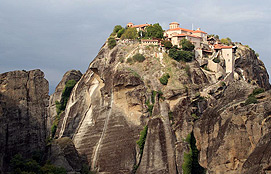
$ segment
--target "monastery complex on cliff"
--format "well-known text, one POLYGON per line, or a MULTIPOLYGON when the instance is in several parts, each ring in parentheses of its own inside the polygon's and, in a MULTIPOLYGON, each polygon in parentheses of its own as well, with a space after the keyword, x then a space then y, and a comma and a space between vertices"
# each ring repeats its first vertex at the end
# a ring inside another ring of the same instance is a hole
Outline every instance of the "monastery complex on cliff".
MULTIPOLYGON (((177 22, 173 22, 169 24, 169 29, 164 32, 164 36, 165 40, 171 41, 172 45, 180 47, 179 44, 182 39, 186 39, 190 41, 195 47, 194 49, 195 55, 196 60, 201 64, 207 63, 209 69, 215 72, 221 72, 221 70, 223 74, 228 74, 234 72, 234 66, 235 58, 234 54, 236 50, 236 47, 223 45, 217 40, 212 37, 208 38, 208 34, 199 28, 197 30, 193 30, 182 28, 180 28, 180 24, 177 22), (213 62, 212 60, 218 57, 225 60, 226 71, 217 63, 213 62), (207 59, 204 55, 209 55, 207 59)), ((158 45, 162 46, 158 39, 151 39, 153 40, 145 39, 141 40, 142 45, 158 45)), ((127 26, 128 27, 136 28, 137 31, 144 31, 149 24, 134 25, 133 23, 128 23, 127 26)))

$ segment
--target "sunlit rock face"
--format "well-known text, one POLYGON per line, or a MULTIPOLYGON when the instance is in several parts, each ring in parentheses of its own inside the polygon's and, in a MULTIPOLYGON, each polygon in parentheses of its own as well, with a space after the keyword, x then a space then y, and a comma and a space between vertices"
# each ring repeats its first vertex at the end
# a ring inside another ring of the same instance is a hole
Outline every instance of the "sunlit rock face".
MULTIPOLYGON (((168 57, 167 53, 161 53, 158 48, 143 46, 138 43, 131 43, 127 44, 120 42, 113 49, 109 49, 106 43, 102 48, 85 73, 74 87, 64 113, 61 114, 61 118, 56 137, 70 137, 74 143, 75 147, 81 155, 86 155, 91 168, 101 173, 174 173, 183 173, 184 153, 190 152, 190 146, 185 140, 189 133, 193 133, 197 141, 196 145, 199 151, 199 163, 210 173, 225 172, 229 173, 248 172, 256 169, 247 166, 253 162, 253 156, 260 149, 256 146, 267 146, 268 125, 269 101, 269 92, 259 95, 258 104, 244 105, 245 101, 250 93, 258 86, 269 90, 268 75, 263 64, 248 49, 241 47, 238 53, 235 65, 235 80, 227 81, 223 83, 216 73, 204 70, 196 60, 188 63, 178 62, 168 57), (140 136, 140 132, 146 124, 148 128, 144 149, 142 155, 136 142, 140 136), (146 59, 142 62, 128 62, 133 56, 138 53, 143 54, 146 59), (167 85, 162 85, 158 79, 167 72, 170 76, 167 85), (246 66, 248 62, 253 65, 246 66), (159 90, 162 94, 158 95, 159 90)), ((263 162, 257 170, 267 170, 268 164, 263 162)), ((266 161, 269 157, 263 157, 266 161)))

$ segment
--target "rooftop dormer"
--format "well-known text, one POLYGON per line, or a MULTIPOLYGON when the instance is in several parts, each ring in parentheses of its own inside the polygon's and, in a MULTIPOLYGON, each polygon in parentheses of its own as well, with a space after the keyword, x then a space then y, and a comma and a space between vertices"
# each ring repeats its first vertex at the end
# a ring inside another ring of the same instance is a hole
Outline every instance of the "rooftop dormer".
POLYGON ((179 27, 180 24, 176 22, 173 22, 169 24, 170 29, 180 28, 179 27))

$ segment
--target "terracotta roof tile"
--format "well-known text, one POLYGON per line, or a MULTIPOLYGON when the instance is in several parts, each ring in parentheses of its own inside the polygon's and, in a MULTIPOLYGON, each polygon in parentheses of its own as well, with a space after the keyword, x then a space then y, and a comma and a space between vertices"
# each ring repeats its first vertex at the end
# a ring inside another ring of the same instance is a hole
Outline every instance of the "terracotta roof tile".
POLYGON ((234 48, 231 46, 225 46, 220 44, 216 44, 215 46, 214 44, 214 49, 225 49, 234 48))
POLYGON ((135 25, 131 27, 133 28, 139 28, 149 26, 151 24, 139 24, 141 25, 135 25))
POLYGON ((208 34, 206 32, 199 30, 195 30, 197 31, 193 31, 193 33, 201 33, 208 34))

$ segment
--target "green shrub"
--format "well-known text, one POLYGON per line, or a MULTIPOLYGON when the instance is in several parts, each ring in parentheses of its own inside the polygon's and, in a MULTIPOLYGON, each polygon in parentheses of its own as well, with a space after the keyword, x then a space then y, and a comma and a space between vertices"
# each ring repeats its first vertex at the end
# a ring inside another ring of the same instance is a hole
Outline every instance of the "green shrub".
POLYGON ((153 105, 155 102, 155 98, 157 93, 158 92, 153 90, 152 92, 151 99, 153 105))
POLYGON ((208 69, 207 65, 205 65, 204 64, 203 69, 207 71, 211 71, 212 70, 208 69))
POLYGON ((218 58, 214 58, 213 61, 213 62, 217 63, 220 63, 220 59, 218 58))
POLYGON ((56 109, 57 115, 59 115, 62 111, 61 103, 59 101, 55 101, 56 109))
POLYGON ((180 45, 182 49, 182 50, 186 51, 190 51, 190 52, 194 50, 195 46, 188 40, 187 39, 183 39, 180 41, 180 45))
POLYGON ((11 170, 11 174, 65 174, 67 173, 65 169, 60 167, 56 167, 56 166, 50 164, 46 164, 43 166, 41 165, 41 161, 39 164, 36 160, 32 159, 26 159, 21 156, 23 155, 17 154, 12 158, 10 162, 11 170))
POLYGON ((203 174, 205 173, 205 169, 199 165, 198 160, 199 151, 198 150, 196 146, 196 140, 194 136, 193 132, 189 134, 185 140, 185 141, 189 143, 189 145, 190 149, 188 153, 184 153, 184 161, 182 165, 183 173, 184 174, 203 174))
POLYGON ((147 99, 146 104, 148 108, 149 115, 152 116, 152 112, 153 110, 154 104, 150 104, 150 101, 148 100, 147 99))
POLYGON ((179 59, 185 62, 188 62, 192 61, 195 57, 194 53, 190 51, 178 51, 179 59))
POLYGON ((172 48, 173 45, 172 44, 170 41, 166 41, 162 42, 162 43, 166 49, 168 49, 172 48))
POLYGON ((254 88, 252 95, 257 95, 264 92, 265 90, 262 88, 256 88, 255 90, 254 88))
POLYGON ((116 25, 113 30, 113 33, 117 33, 122 29, 123 29, 121 25, 116 25))
POLYGON ((168 74, 165 74, 159 79, 161 84, 166 85, 167 85, 168 81, 168 80, 170 77, 171 76, 167 73, 168 74))
POLYGON ((219 41, 223 44, 226 45, 231 45, 232 43, 231 39, 227 37, 228 38, 223 38, 219 41))
POLYGON ((134 62, 132 58, 128 58, 126 61, 126 63, 133 64, 133 62, 134 62))
POLYGON ((178 46, 174 46, 170 49, 169 50, 169 56, 174 59, 174 60, 179 61, 189 62, 193 60, 195 56, 193 52, 189 51, 186 51, 180 50, 176 47, 178 46))
POLYGON ((111 50, 112 49, 117 45, 116 41, 114 37, 109 37, 108 42, 108 46, 111 50))
POLYGON ((142 156, 143 153, 145 142, 147 136, 148 126, 147 125, 143 127, 145 128, 140 132, 140 136, 138 141, 136 142, 138 145, 140 149, 140 153, 142 156))
POLYGON ((169 111, 168 114, 169 120, 173 122, 174 120, 173 116, 173 112, 171 111, 169 111))
POLYGON ((119 38, 121 38, 122 34, 125 32, 125 28, 122 28, 122 29, 118 31, 117 36, 119 38))
POLYGON ((249 95, 247 100, 245 101, 245 105, 248 105, 254 103, 254 104, 257 103, 258 103, 258 102, 255 96, 259 94, 264 92, 265 90, 262 88, 258 88, 254 89, 252 93, 249 95))
POLYGON ((222 87, 226 86, 226 83, 222 81, 221 83, 220 81, 220 87, 222 87))
POLYGON ((136 28, 129 28, 127 29, 126 29, 124 33, 121 35, 121 39, 135 39, 139 36, 138 35, 136 28))
POLYGON ((51 136, 54 137, 57 129, 57 127, 58 121, 56 124, 55 121, 51 128, 51 136))
POLYGON ((194 112, 191 116, 195 119, 197 119, 195 120, 199 119, 199 115, 198 117, 194 112))
POLYGON ((250 95, 246 101, 245 100, 245 105, 248 105, 253 103, 257 103, 258 102, 255 96, 254 95, 250 95))
POLYGON ((146 27, 146 31, 145 36, 149 38, 163 38, 164 31, 160 25, 161 24, 157 23, 146 27))
POLYGON ((61 110, 63 110, 64 111, 66 107, 67 102, 70 96, 71 92, 73 88, 76 84, 76 81, 74 80, 70 80, 66 82, 63 92, 62 93, 61 100, 60 104, 61 102, 61 110))
POLYGON ((74 80, 70 80, 68 81, 67 81, 64 88, 62 92, 61 99, 60 103, 59 101, 57 101, 55 102, 56 106, 56 109, 57 115, 55 119, 51 128, 51 134, 53 138, 55 134, 57 129, 58 124, 60 119, 60 115, 65 109, 71 93, 73 88, 76 84, 76 81, 74 80))
POLYGON ((138 62, 142 62, 146 59, 145 58, 142 54, 138 53, 133 56, 133 60, 136 62, 137 61, 138 62))

